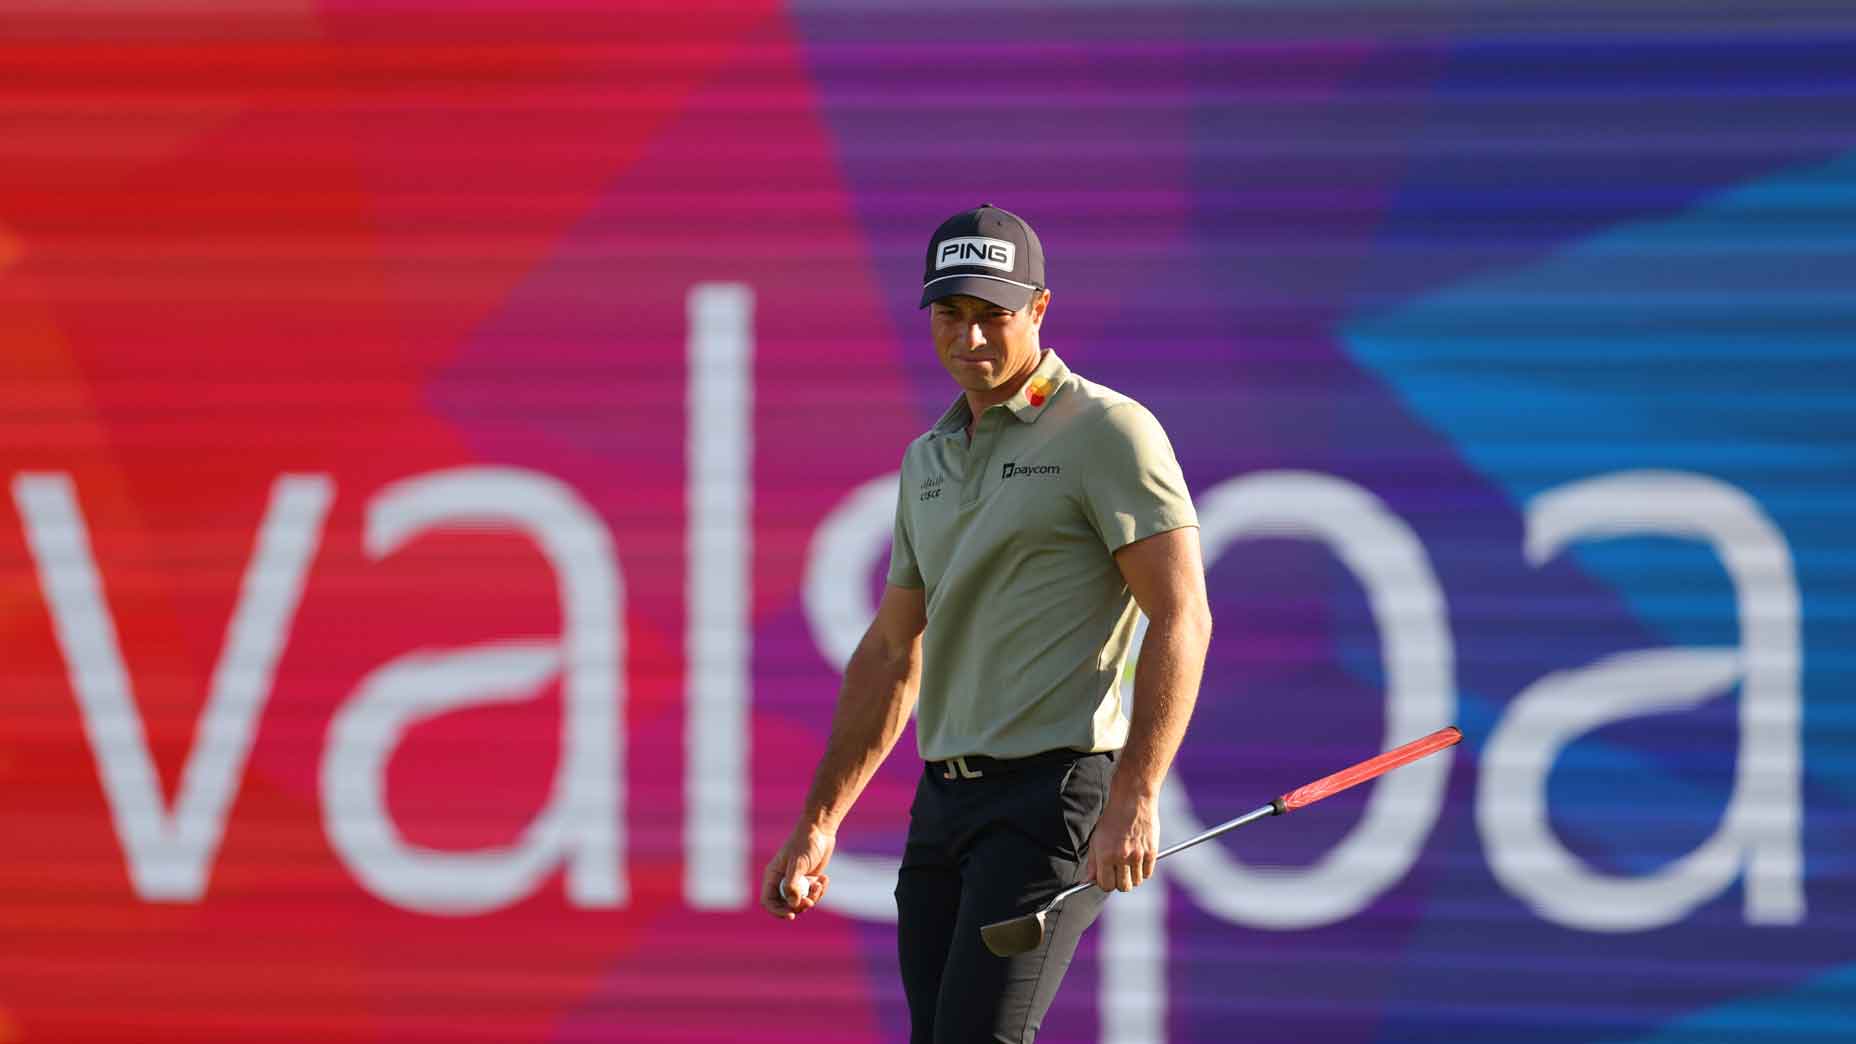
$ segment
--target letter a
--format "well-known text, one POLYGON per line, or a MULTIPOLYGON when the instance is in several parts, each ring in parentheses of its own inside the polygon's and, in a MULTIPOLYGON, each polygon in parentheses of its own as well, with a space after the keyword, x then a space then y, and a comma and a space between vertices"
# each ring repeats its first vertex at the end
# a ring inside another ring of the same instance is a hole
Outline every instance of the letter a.
POLYGON ((1478 825, 1497 879, 1552 921, 1592 931, 1643 931, 1674 923, 1745 873, 1744 915, 1751 924, 1793 924, 1803 920, 1800 776, 1800 600, 1785 539, 1754 500, 1730 485, 1695 474, 1641 471, 1603 476, 1542 493, 1527 506, 1527 556, 1537 566, 1578 537, 1669 535, 1708 542, 1724 565, 1734 591, 1742 639, 1738 648, 1653 649, 1620 653, 1590 666, 1549 674, 1517 696, 1486 744, 1476 807, 1478 825), (1546 786, 1557 753, 1573 740, 1607 723, 1639 715, 1685 709, 1726 693, 1737 680, 1741 686, 1733 791, 1717 831, 1698 847, 1654 873, 1632 876, 1599 872, 1582 861, 1553 834, 1546 802, 1546 786))

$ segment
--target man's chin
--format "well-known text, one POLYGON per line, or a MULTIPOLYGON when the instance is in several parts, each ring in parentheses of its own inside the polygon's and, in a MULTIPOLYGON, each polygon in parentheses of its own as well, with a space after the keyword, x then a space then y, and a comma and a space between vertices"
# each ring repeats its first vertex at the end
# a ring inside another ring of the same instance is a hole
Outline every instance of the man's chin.
POLYGON ((1001 379, 992 366, 967 366, 961 365, 950 369, 951 375, 962 388, 971 391, 989 391, 1001 384, 1001 379))

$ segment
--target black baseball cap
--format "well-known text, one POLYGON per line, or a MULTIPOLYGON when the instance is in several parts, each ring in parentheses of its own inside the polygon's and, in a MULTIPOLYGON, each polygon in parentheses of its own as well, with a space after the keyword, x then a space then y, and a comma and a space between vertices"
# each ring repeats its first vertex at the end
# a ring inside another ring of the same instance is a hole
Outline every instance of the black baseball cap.
POLYGON ((957 214, 942 223, 931 238, 926 255, 920 308, 936 300, 953 295, 970 295, 1014 311, 1026 308, 1034 292, 1045 288, 1044 260, 1039 239, 1026 221, 1011 212, 983 203, 978 208, 957 214))

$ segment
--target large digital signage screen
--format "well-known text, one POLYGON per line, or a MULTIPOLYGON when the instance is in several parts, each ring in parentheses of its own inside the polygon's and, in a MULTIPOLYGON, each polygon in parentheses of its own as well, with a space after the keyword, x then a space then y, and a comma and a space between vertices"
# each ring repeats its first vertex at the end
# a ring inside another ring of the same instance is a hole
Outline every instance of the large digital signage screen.
POLYGON ((1462 746, 1326 802, 1180 854, 1148 886, 1112 899, 1073 965, 1041 1038, 1100 1041, 1823 1042, 1856 1038, 1856 655, 1856 14, 1835 5, 588 3, 0 3, 0 1041, 879 1041, 906 1037, 890 892, 919 764, 910 732, 844 824, 826 905, 791 925, 755 909, 759 868, 789 830, 828 732, 842 666, 870 617, 887 559, 900 453, 955 397, 916 304, 926 237, 946 215, 989 201, 1026 216, 1042 236, 1053 297, 1042 337, 1076 372, 1141 400, 1167 428, 1198 507, 1216 631, 1196 715, 1166 793, 1163 841, 1176 840, 1367 755, 1454 722, 1462 746))

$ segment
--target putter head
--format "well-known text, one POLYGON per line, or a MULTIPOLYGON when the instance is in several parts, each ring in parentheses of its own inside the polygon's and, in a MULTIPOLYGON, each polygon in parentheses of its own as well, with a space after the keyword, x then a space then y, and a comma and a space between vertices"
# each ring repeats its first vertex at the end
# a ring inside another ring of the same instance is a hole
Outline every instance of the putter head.
POLYGON ((1034 913, 986 925, 981 928, 982 939, 987 948, 997 956, 1008 957, 1031 951, 1040 945, 1044 935, 1046 911, 1041 910, 1034 913))

